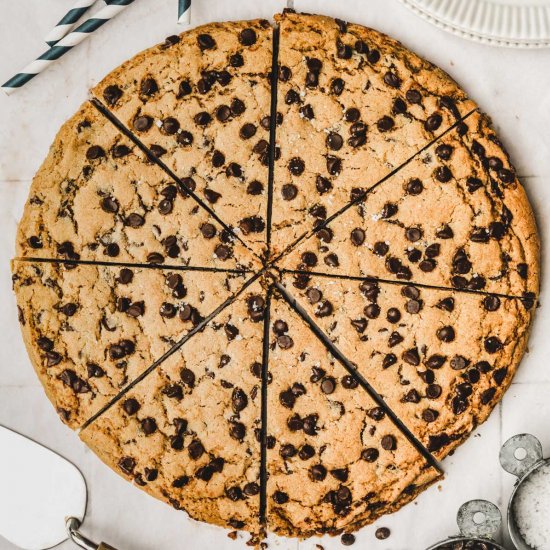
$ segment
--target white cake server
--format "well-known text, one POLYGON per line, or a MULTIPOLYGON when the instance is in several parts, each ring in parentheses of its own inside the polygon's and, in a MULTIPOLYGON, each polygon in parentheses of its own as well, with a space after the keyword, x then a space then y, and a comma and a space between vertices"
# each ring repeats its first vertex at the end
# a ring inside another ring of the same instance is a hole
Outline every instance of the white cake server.
POLYGON ((91 550, 116 550, 105 543, 96 544, 82 535, 78 530, 85 516, 87 496, 85 480, 79 470, 71 463, 54 452, 15 432, 0 426, 0 470, 2 477, 0 488, 0 535, 16 546, 26 550, 45 550, 70 539, 79 546, 91 550))

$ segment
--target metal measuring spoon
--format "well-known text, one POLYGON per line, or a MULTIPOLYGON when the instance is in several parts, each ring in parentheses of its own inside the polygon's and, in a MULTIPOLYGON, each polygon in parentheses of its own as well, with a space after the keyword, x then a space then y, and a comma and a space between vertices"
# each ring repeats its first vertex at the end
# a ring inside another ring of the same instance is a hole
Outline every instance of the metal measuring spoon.
POLYGON ((498 545, 492 538, 498 531, 502 522, 502 517, 500 511, 497 506, 486 500, 472 500, 463 504, 460 508, 457 515, 457 522, 460 532, 460 536, 451 537, 444 541, 437 543, 425 550, 505 550, 502 546, 498 545))
POLYGON ((550 463, 550 459, 544 459, 540 441, 534 436, 530 434, 519 434, 509 439, 502 447, 499 455, 501 466, 509 473, 513 474, 518 478, 508 505, 507 518, 508 527, 512 541, 518 550, 535 550, 525 542, 519 530, 516 520, 514 510, 514 501, 518 493, 519 488, 528 478, 532 474, 546 464, 550 463), (525 451, 525 457, 521 459, 517 458, 516 454, 518 450, 525 451))

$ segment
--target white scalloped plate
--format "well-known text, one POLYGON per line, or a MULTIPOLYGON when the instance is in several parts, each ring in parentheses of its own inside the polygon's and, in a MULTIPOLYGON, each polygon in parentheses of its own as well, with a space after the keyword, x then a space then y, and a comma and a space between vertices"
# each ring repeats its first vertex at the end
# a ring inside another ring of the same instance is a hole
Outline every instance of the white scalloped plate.
POLYGON ((550 0, 399 0, 405 5, 421 16, 437 26, 466 38, 493 45, 523 48, 537 48, 550 46, 550 0))

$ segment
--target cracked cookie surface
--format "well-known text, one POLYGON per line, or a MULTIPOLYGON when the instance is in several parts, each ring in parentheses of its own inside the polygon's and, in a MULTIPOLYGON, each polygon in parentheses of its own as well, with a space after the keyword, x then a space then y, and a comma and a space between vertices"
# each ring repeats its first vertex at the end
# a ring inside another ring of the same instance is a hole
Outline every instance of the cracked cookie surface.
POLYGON ((394 176, 382 182, 357 203, 300 244, 279 263, 283 268, 319 271, 324 273, 405 281, 411 280, 425 284, 464 290, 478 290, 516 296, 536 296, 539 286, 539 243, 535 221, 524 190, 517 178, 486 116, 474 113, 430 147, 418 155, 394 176))
POLYGON ((331 342, 341 351, 423 445, 440 460, 461 443, 478 425, 485 421, 510 384, 525 350, 534 308, 533 302, 518 299, 419 287, 412 285, 383 283, 372 280, 336 280, 318 276, 310 277, 304 289, 303 280, 298 281, 301 290, 295 288, 296 279, 288 274, 283 281, 331 342))
POLYGON ((177 265, 188 265, 226 269, 256 269, 259 261, 165 173, 151 161, 90 103, 86 103, 60 130, 47 158, 34 179, 18 230, 16 254, 21 257, 177 265))
POLYGON ((117 69, 95 87, 92 93, 165 164, 227 223, 236 231, 258 256, 265 255, 271 90, 270 81, 272 58, 272 27, 266 20, 203 25, 178 37, 172 37, 163 44, 145 51, 117 69))
POLYGON ((260 304, 262 287, 257 283, 248 288, 243 295, 210 322, 203 331, 196 334, 152 373, 133 388, 96 421, 82 431, 81 438, 98 456, 119 474, 133 481, 141 488, 178 509, 185 510, 192 518, 234 529, 244 529, 259 534, 260 485, 261 373, 264 304, 260 304))
POLYGON ((476 107, 448 75, 405 49, 397 42, 374 30, 325 17, 287 13, 279 17, 280 33, 278 105, 280 120, 276 130, 280 151, 275 164, 275 174, 273 220, 274 254, 281 252, 299 237, 336 212, 350 200, 365 191, 403 163, 476 107))
POLYGON ((239 289, 247 279, 242 274, 208 273, 87 265, 72 266, 57 263, 14 261, 12 265, 14 289, 16 293, 22 334, 32 363, 52 403, 63 421, 73 428, 78 428, 111 400, 127 385, 143 373, 179 340, 239 289))
POLYGON ((336 534, 345 529, 354 530, 377 519, 382 514, 394 511, 412 499, 440 477, 440 473, 427 462, 343 366, 337 363, 303 321, 282 298, 275 295, 271 302, 269 342, 269 370, 267 440, 267 528, 283 535, 300 537, 326 533, 336 534))

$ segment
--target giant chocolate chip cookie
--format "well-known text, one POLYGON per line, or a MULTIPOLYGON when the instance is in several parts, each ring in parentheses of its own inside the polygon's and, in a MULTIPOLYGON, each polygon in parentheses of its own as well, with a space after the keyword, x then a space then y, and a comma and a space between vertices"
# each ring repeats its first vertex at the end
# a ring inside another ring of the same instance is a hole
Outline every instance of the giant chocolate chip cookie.
POLYGON ((286 12, 277 16, 275 26, 264 20, 207 25, 168 39, 117 68, 92 90, 93 97, 62 127, 33 183, 17 237, 17 258, 11 264, 22 332, 32 363, 60 417, 114 470, 151 494, 188 513, 192 518, 252 533, 254 545, 269 531, 297 537, 354 530, 400 508, 443 475, 434 459, 443 459, 486 419, 511 382, 525 349, 539 286, 538 236, 527 197, 489 120, 447 74, 376 31, 330 18, 286 12))

